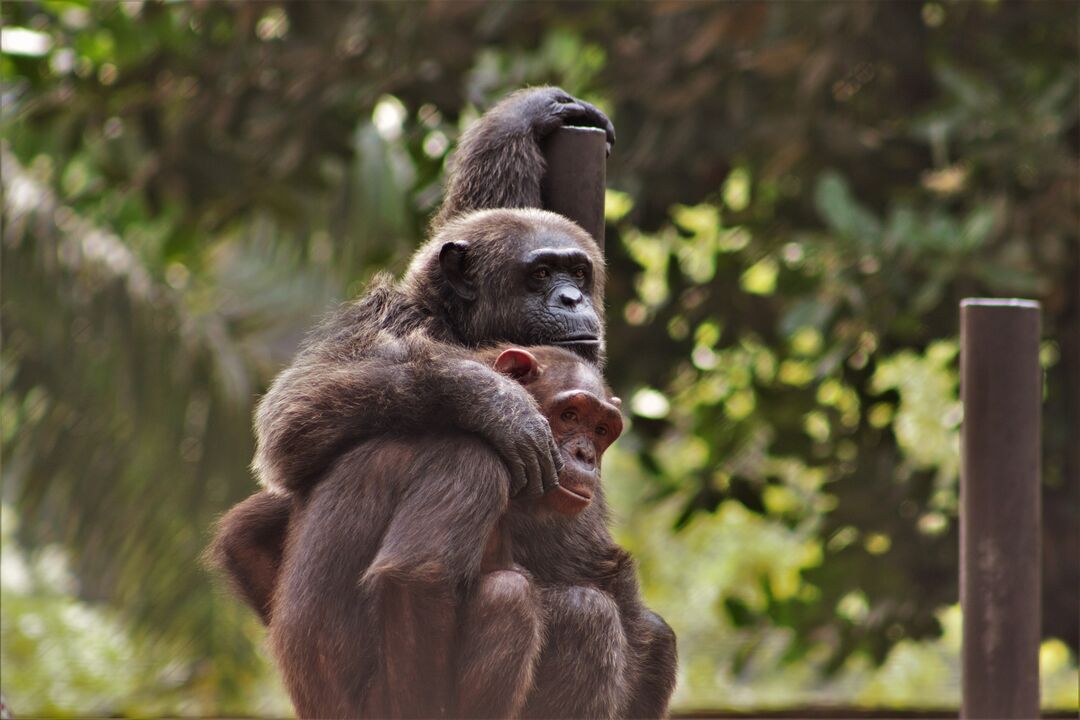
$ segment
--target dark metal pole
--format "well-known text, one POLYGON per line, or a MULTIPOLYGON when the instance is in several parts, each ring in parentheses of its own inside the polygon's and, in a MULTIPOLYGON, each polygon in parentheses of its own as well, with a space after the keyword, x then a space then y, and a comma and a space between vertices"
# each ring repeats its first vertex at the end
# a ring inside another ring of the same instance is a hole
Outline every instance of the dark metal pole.
POLYGON ((606 180, 606 136, 603 130, 586 127, 563 127, 552 134, 544 143, 543 152, 548 166, 542 184, 543 208, 562 214, 576 222, 594 237, 600 248, 604 250, 604 192, 606 180))
POLYGON ((1039 718, 1040 562, 1040 409, 1042 398, 1042 375, 1039 363, 1040 305, 1028 300, 966 299, 961 304, 961 381, 963 404, 960 537, 960 594, 963 611, 963 694, 961 718, 1039 718))

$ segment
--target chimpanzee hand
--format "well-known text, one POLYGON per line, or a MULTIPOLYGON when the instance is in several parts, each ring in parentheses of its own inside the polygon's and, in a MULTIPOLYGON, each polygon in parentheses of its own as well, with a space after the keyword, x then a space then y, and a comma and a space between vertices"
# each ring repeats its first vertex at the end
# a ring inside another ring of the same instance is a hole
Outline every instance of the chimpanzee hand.
POLYGON ((451 219, 475 210, 498 208, 543 208, 542 183, 546 168, 542 142, 561 126, 580 126, 596 128, 605 131, 608 153, 616 141, 614 127, 606 115, 593 105, 573 97, 560 88, 544 86, 520 90, 500 101, 464 133, 449 171, 444 202, 432 223, 433 229, 439 229, 451 219))
POLYGON ((490 443, 503 459, 510 474, 510 496, 538 497, 558 485, 558 476, 564 467, 561 454, 554 440, 550 426, 533 399, 519 384, 496 374, 488 368, 473 362, 457 364, 456 375, 458 386, 471 389, 473 396, 456 403, 459 409, 454 422, 464 429, 479 434, 490 443))
POLYGON ((488 438, 505 461, 511 476, 510 496, 536 498, 558 486, 558 476, 564 467, 560 452, 555 442, 548 421, 539 411, 522 412, 518 418, 508 418, 504 431, 488 438))
POLYGON ((594 105, 573 97, 560 88, 547 86, 523 90, 515 93, 500 104, 504 106, 506 111, 518 113, 533 131, 537 140, 542 139, 560 127, 567 126, 594 127, 606 131, 608 153, 615 143, 615 133, 614 126, 606 115, 594 105))

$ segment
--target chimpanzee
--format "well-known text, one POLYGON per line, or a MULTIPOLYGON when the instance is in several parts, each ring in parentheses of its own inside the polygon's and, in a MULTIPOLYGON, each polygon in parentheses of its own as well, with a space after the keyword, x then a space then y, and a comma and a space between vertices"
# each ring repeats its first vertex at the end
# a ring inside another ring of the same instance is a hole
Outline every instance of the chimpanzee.
POLYGON ((473 354, 521 383, 536 400, 551 425, 565 464, 559 486, 540 499, 508 500, 507 468, 492 448, 474 435, 453 431, 423 434, 409 441, 388 437, 364 441, 303 500, 261 493, 238 506, 223 520, 215 546, 240 588, 257 588, 244 596, 271 621, 271 642, 298 711, 302 716, 659 717, 664 713, 674 683, 675 639, 665 622, 640 603, 631 558, 609 537, 599 473, 601 454, 623 429, 617 405, 594 368, 568 352, 554 348, 512 349, 473 354), (272 601, 264 594, 276 585, 278 557, 271 544, 244 548, 248 532, 229 539, 248 511, 263 515, 271 506, 292 518, 282 580, 272 601))
POLYGON ((559 485, 541 498, 512 501, 486 543, 479 586, 467 605, 460 653, 457 714, 466 717, 589 718, 664 716, 676 677, 675 635, 665 622, 641 603, 632 559, 610 536, 600 474, 601 455, 623 430, 618 399, 613 397, 594 367, 556 349, 536 348, 530 352, 512 348, 499 353, 493 367, 516 378, 532 394, 550 423, 565 464, 559 485), (531 669, 534 682, 521 701, 503 691, 531 669), (515 665, 510 638, 523 643, 515 665), (539 631, 542 641, 519 631, 532 626, 539 631))
POLYGON ((291 367, 279 374, 256 412, 257 448, 253 466, 265 488, 304 493, 359 439, 387 431, 407 437, 432 424, 477 433, 495 447, 509 469, 510 492, 538 496, 556 484, 560 460, 548 426, 521 388, 476 363, 463 363, 452 354, 433 352, 428 362, 418 362, 424 343, 473 348, 494 342, 562 345, 595 362, 602 363, 604 347, 603 302, 604 264, 596 244, 580 227, 559 215, 539 210, 544 161, 539 142, 563 123, 604 128, 613 144, 614 129, 603 112, 555 87, 542 87, 515 92, 492 108, 465 133, 450 171, 445 202, 433 222, 434 237, 419 249, 401 282, 380 275, 361 298, 343 308, 308 342, 291 367))
MULTIPOLYGON (((499 460, 487 475, 506 479, 504 493, 534 497, 557 486, 562 460, 547 423, 521 388, 455 351, 498 341, 559 344, 598 364, 603 360, 603 264, 595 244, 579 227, 559 216, 529 208, 539 205, 543 161, 538 141, 562 123, 605 128, 612 143, 614 131, 604 114, 553 87, 518 92, 498 105, 467 132, 450 173, 447 200, 432 225, 437 234, 419 252, 401 283, 381 275, 361 299, 339 312, 309 342, 292 367, 278 377, 256 414, 258 448, 254 465, 264 485, 293 497, 256 496, 225 518, 226 539, 219 541, 218 554, 236 577, 246 598, 271 622, 274 604, 265 599, 277 571, 274 537, 284 535, 283 504, 299 503, 307 517, 322 479, 352 478, 353 495, 379 494, 380 487, 364 488, 367 475, 387 476, 379 462, 405 462, 414 453, 406 439, 431 431, 466 433, 442 452, 435 442, 422 445, 426 476, 442 477, 461 467, 460 463, 438 464, 448 458, 467 459, 469 446, 499 460), (241 573, 245 551, 258 563, 241 573)), ((657 617, 629 606, 619 620, 641 626, 630 635, 632 651, 609 695, 613 699, 630 687, 649 689, 627 701, 607 701, 608 714, 623 706, 631 716, 654 713, 640 708, 666 707, 674 665, 674 637, 657 617), (645 669, 635 681, 638 656, 645 669)), ((349 616, 344 620, 393 634, 423 618, 425 633, 446 620, 447 588, 474 584, 470 577, 435 568, 435 575, 454 582, 429 582, 431 593, 412 592, 386 607, 411 622, 375 623, 349 616)), ((409 707, 389 707, 390 695, 376 687, 364 687, 361 678, 377 677, 360 665, 334 683, 327 680, 297 690, 298 709, 326 694, 335 697, 366 688, 367 708, 410 714, 409 707)), ((463 490, 462 501, 506 500, 500 493, 477 494, 475 486, 447 482, 450 498, 418 494, 412 502, 430 501, 430 506, 408 507, 419 523, 415 532, 437 535, 441 505, 463 490)), ((289 667, 329 678, 329 662, 357 639, 336 636, 332 648, 291 650, 281 641, 289 667)), ((429 681, 450 676, 390 661, 382 678, 393 687, 426 687, 429 681), (425 680, 415 685, 406 681, 418 672, 425 680)), ((550 626, 560 626, 584 615, 565 611, 556 594, 530 590, 535 612, 551 618, 550 626)), ((626 598, 637 596, 628 562, 608 562, 605 577, 626 598)), ((585 636, 624 647, 627 634, 610 635, 599 621, 585 625, 585 636)), ((586 585, 565 596, 573 607, 604 607, 586 585)), ((526 642, 529 633, 511 633, 490 652, 512 652, 512 642, 526 642)), ((389 571, 391 586, 379 603, 364 603, 369 615, 393 598, 394 573, 389 571)), ((447 657, 437 642, 425 658, 436 667, 447 657)), ((335 551, 332 537, 321 560, 356 560, 335 551)), ((452 549, 467 553, 452 529, 442 540, 452 549)), ((408 647, 408 638, 387 638, 386 648, 408 647)), ((422 696, 449 698, 454 693, 434 687, 422 696)), ((315 591, 295 586, 296 606, 315 591)), ((296 624, 323 622, 319 615, 299 616, 296 624)), ((375 574, 365 592, 377 591, 383 575, 375 574)), ((328 609, 328 622, 346 610, 339 604, 328 609)), ((355 579, 331 592, 356 592, 355 579)), ((486 700, 463 698, 461 704, 481 708, 486 700)), ((345 534, 335 539, 347 546, 358 538, 345 534)), ((318 533, 316 523, 303 523, 308 531, 318 533)), ((273 620, 275 629, 295 623, 273 620)), ((538 545, 553 535, 539 532, 538 545)), ((506 578, 509 571, 497 570, 492 576, 506 578)), ((574 666, 558 662, 553 671, 574 666)))

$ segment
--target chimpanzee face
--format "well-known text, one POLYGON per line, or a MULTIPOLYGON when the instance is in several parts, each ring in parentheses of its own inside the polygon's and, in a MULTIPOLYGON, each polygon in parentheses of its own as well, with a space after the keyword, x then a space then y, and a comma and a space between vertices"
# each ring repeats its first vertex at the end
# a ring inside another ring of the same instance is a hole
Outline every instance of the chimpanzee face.
POLYGON ((530 251, 523 256, 518 264, 525 303, 530 309, 523 329, 533 344, 549 344, 565 347, 590 360, 595 361, 601 344, 601 328, 594 304, 592 262, 586 253, 575 247, 547 247, 530 251))
POLYGON ((612 396, 595 367, 567 352, 553 348, 540 347, 531 349, 511 348, 502 351, 493 367, 519 381, 536 400, 550 424, 553 436, 562 454, 564 469, 559 476, 559 486, 538 500, 538 504, 564 515, 576 515, 589 506, 600 487, 600 469, 602 455, 623 430, 619 398, 612 396))
POLYGON ((565 348, 594 363, 600 363, 604 351, 602 309, 603 260, 591 237, 572 223, 549 213, 511 217, 495 230, 492 215, 483 216, 471 238, 446 243, 442 248, 440 258, 442 273, 460 305, 455 313, 457 328, 468 344, 482 345, 492 342, 506 342, 528 346, 553 345, 565 348))
POLYGON ((586 390, 568 390, 558 394, 542 407, 551 425, 553 434, 562 454, 565 466, 559 477, 559 486, 543 498, 544 503, 561 514, 574 515, 587 508, 600 486, 600 463, 603 452, 622 433, 623 421, 614 398, 606 400, 586 390))

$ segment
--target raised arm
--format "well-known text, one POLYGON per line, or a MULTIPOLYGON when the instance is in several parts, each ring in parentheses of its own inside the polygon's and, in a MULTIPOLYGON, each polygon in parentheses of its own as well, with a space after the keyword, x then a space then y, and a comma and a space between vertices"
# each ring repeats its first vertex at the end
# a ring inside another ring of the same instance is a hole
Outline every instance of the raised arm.
POLYGON ((465 132, 450 166, 444 202, 431 225, 435 231, 449 220, 463 213, 479 209, 541 207, 541 181, 546 167, 540 144, 543 139, 563 125, 594 127, 606 130, 609 147, 615 143, 614 127, 605 114, 591 104, 577 99, 557 87, 535 87, 515 92, 496 104, 465 132))
POLYGON ((298 363, 280 374, 259 404, 255 420, 257 447, 253 466, 264 487, 294 492, 312 487, 340 454, 362 439, 387 432, 404 437, 445 427, 476 433, 489 442, 505 461, 511 476, 510 493, 537 496, 557 484, 560 459, 547 421, 523 387, 480 363, 456 353, 445 345, 414 337, 406 340, 383 337, 362 359, 350 361, 313 359, 298 363))

